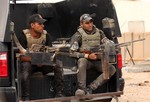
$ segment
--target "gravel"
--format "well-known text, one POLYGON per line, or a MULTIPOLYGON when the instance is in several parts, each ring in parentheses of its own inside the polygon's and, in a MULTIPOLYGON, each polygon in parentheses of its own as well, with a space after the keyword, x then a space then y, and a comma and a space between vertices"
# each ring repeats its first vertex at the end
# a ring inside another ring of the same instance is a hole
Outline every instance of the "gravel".
MULTIPOLYGON (((122 69, 123 75, 124 80, 125 78, 125 83, 124 94, 119 97, 119 102, 150 102, 150 62, 148 61, 143 61, 141 62, 136 62, 136 64, 134 65, 130 65, 133 63, 130 63, 125 67, 122 69)), ((113 98, 112 102, 116 102, 115 98, 114 100, 113 98)))

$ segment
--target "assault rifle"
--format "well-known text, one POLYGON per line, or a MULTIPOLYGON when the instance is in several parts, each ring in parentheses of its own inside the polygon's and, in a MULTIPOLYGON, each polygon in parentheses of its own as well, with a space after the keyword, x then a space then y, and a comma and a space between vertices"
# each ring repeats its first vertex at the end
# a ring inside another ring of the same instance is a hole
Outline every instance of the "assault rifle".
MULTIPOLYGON (((106 46, 103 45, 92 47, 89 47, 86 49, 80 52, 85 53, 90 53, 88 54, 95 52, 99 52, 105 50, 106 46)), ((142 41, 146 39, 144 38, 142 39, 140 39, 127 42, 124 43, 114 44, 115 49, 117 49, 117 47, 119 47, 130 46, 132 43, 142 41)), ((112 50, 114 50, 113 46, 109 46, 111 51, 109 52, 112 53, 113 53, 112 50)))
MULTIPOLYGON (((102 45, 93 47, 89 47, 86 49, 80 52, 83 53, 87 53, 89 54, 95 52, 101 52, 99 53, 106 51, 105 49, 108 49, 105 47, 109 47, 108 53, 110 54, 108 55, 115 55, 116 53, 115 54, 117 47, 121 47, 128 46, 132 43, 145 40, 145 38, 141 39, 135 40, 132 41, 118 44, 116 44, 112 45, 114 46, 107 46, 107 43, 106 45, 102 45)), ((41 45, 33 44, 31 48, 27 50, 29 53, 41 52, 52 53, 56 53, 56 52, 60 54, 67 54, 65 53, 63 52, 68 52, 69 54, 70 49, 69 51, 69 47, 61 46, 63 47, 52 47, 41 45)), ((74 55, 69 55, 72 56, 74 55)))
POLYGON ((142 39, 140 39, 127 42, 114 45, 117 47, 117 46, 122 47, 131 45, 132 43, 142 41, 146 39, 144 38, 142 39))
POLYGON ((126 47, 126 51, 127 50, 130 57, 133 63, 134 64, 135 64, 133 60, 132 56, 128 48, 128 45, 129 47, 132 43, 142 41, 146 39, 145 38, 141 39, 140 39, 127 42, 114 45, 117 47, 119 46, 120 47, 126 47))

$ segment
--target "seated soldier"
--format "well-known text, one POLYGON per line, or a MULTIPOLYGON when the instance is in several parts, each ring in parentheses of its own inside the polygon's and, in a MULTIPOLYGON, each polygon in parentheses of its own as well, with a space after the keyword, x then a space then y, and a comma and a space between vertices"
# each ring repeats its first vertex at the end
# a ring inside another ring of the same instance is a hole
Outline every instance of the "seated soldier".
MULTIPOLYGON (((37 65, 31 65, 31 59, 33 59, 29 56, 27 56, 25 52, 19 52, 25 54, 22 56, 20 56, 21 64, 20 71, 21 69, 21 77, 22 95, 22 101, 29 100, 29 79, 32 73, 34 73, 36 71, 40 71, 44 74, 46 74, 52 71, 54 71, 55 79, 55 97, 62 97, 63 83, 63 71, 61 61, 57 60, 56 61, 56 66, 37 65)), ((52 44, 50 34, 46 34, 48 33, 44 30, 44 24, 43 24, 46 20, 41 17, 41 15, 37 14, 32 14, 34 15, 30 16, 28 24, 29 24, 29 29, 27 29, 23 30, 23 34, 19 40, 19 41, 23 48, 28 49, 30 49, 33 44, 43 45, 50 46, 51 48, 52 44)))
MULTIPOLYGON (((79 71, 77 75, 78 83, 78 88, 75 93, 75 95, 84 95, 92 93, 93 90, 95 90, 100 86, 105 83, 108 79, 104 79, 103 74, 104 74, 101 67, 101 63, 100 60, 97 60, 97 53, 95 52, 89 54, 85 53, 81 53, 86 49, 91 47, 98 46, 102 44, 111 45, 113 44, 113 42, 106 38, 106 37, 102 30, 100 30, 94 25, 93 24, 93 18, 88 14, 83 14, 80 18, 80 25, 76 33, 72 36, 71 41, 71 48, 72 53, 76 53, 76 57, 78 58, 77 65, 78 63, 78 69, 79 71), (103 73, 96 78, 90 85, 86 86, 86 70, 87 70, 91 68, 95 68, 96 71, 103 73), (77 52, 79 51, 80 53, 77 52)), ((116 71, 116 70, 114 66, 108 63, 109 67, 109 76, 111 77, 116 71)))

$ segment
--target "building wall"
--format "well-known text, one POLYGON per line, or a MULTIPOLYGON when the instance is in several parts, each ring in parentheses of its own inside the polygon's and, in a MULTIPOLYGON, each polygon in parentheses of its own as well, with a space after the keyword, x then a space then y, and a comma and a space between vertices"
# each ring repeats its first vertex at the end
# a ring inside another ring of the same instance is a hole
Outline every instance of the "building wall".
MULTIPOLYGON (((119 42, 122 43, 139 39, 141 39, 145 38, 145 40, 143 41, 136 42, 134 43, 130 43, 132 44, 128 46, 129 51, 134 60, 149 60, 150 58, 150 49, 149 45, 150 41, 150 0, 136 0, 132 1, 128 0, 113 0, 117 13, 120 27, 121 29, 122 37, 119 38, 119 42)), ((128 47, 121 47, 122 51, 123 59, 126 60, 131 60, 131 57, 130 57, 128 52, 126 48, 128 47)))
POLYGON ((132 1, 128 0, 113 0, 114 2, 115 7, 117 12, 118 17, 121 30, 123 33, 126 32, 128 32, 128 22, 131 21, 144 21, 145 27, 145 32, 150 32, 150 0, 149 1, 148 3, 148 0, 147 1, 139 0, 132 1))

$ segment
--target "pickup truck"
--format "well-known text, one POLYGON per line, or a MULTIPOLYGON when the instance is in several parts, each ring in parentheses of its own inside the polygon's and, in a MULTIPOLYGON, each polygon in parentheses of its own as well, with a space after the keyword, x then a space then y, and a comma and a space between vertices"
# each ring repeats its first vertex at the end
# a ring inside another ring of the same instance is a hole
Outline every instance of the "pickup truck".
MULTIPOLYGON (((47 19, 47 22, 45 22, 45 28, 53 37, 53 46, 58 46, 64 43, 64 40, 69 46, 69 42, 68 40, 75 32, 80 23, 79 22, 80 17, 83 13, 87 13, 91 14, 94 19, 94 24, 100 29, 102 29, 108 38, 118 44, 118 37, 121 37, 121 34, 116 11, 114 6, 112 0, 1 0, 0 7, 0 40, 0 102, 21 102, 20 99, 21 88, 20 87, 19 72, 20 62, 17 56, 18 50, 12 35, 13 35, 10 28, 12 21, 14 24, 14 30, 17 37, 21 36, 22 29, 27 28, 27 21, 29 16, 35 13, 41 14, 43 18, 47 19)), ((45 76, 38 72, 32 75, 30 79, 30 102, 54 102, 58 101, 69 102, 90 101, 90 102, 94 101, 103 102, 110 102, 112 98, 118 99, 123 93, 124 85, 124 80, 122 77, 121 68, 122 70, 122 61, 121 52, 119 47, 115 48, 116 53, 113 57, 111 62, 115 66, 116 72, 113 76, 109 81, 99 88, 92 94, 83 96, 81 97, 75 96, 75 92, 77 89, 77 71, 72 70, 76 65, 76 60, 72 57, 67 56, 64 54, 62 59, 63 63, 64 73, 64 91, 65 97, 58 98, 54 98, 54 93, 53 89, 54 83, 54 78, 53 73, 50 73, 45 76)), ((94 79, 100 74, 94 71, 89 71, 87 77, 88 80, 87 83, 91 82, 94 79)))

